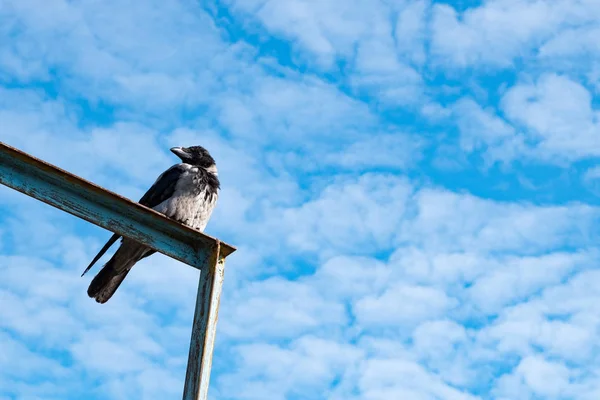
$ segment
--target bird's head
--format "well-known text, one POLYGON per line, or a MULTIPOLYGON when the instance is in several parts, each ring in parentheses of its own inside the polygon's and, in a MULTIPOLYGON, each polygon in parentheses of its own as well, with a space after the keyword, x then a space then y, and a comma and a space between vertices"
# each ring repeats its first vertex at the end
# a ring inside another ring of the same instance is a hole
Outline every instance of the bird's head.
POLYGON ((201 146, 193 146, 191 147, 174 147, 170 149, 173 153, 177 155, 182 161, 184 163, 204 168, 206 169, 215 168, 215 161, 208 151, 201 146))

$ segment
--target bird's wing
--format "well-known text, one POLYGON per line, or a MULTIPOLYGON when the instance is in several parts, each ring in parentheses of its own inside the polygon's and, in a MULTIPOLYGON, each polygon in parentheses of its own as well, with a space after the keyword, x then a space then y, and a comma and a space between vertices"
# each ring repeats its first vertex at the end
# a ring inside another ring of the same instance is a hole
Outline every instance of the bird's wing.
POLYGON ((139 203, 149 208, 153 208, 172 196, 174 192, 178 181, 181 176, 186 170, 185 166, 182 164, 176 164, 159 176, 155 182, 139 201, 139 203))
MULTIPOLYGON (((177 182, 186 169, 182 164, 176 164, 159 176, 155 182, 139 201, 139 203, 147 207, 152 208, 161 203, 173 195, 177 182)), ((104 254, 121 236, 115 233, 109 240, 95 257, 85 270, 82 275, 89 271, 92 267, 104 254)))

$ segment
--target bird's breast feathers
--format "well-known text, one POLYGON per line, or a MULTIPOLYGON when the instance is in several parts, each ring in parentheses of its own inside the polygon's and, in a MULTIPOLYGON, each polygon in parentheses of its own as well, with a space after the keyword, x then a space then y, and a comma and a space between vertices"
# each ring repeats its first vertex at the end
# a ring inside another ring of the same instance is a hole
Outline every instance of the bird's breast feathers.
POLYGON ((207 175, 209 172, 200 168, 190 166, 180 177, 175 187, 173 195, 155 207, 155 210, 164 214, 167 216, 196 229, 203 231, 212 213, 218 197, 218 187, 212 187, 207 175))

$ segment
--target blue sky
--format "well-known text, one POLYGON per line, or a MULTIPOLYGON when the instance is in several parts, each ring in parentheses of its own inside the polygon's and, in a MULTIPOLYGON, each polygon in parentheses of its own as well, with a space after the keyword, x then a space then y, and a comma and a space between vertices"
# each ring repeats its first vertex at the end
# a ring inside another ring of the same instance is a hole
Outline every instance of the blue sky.
MULTIPOLYGON (((210 392, 212 399, 382 399, 445 400, 600 399, 600 269, 600 200, 600 3, 596 0, 500 0, 478 1, 374 0, 77 1, 57 0, 4 0, 0 6, 0 139, 132 199, 138 199, 161 172, 177 160, 167 151, 170 146, 201 144, 217 159, 223 190, 207 232, 239 247, 227 265, 210 392)), ((107 305, 97 305, 85 295, 89 279, 78 276, 110 234, 6 188, 0 188, 0 399, 164 399, 181 397, 198 272, 159 254, 143 261, 107 305)))

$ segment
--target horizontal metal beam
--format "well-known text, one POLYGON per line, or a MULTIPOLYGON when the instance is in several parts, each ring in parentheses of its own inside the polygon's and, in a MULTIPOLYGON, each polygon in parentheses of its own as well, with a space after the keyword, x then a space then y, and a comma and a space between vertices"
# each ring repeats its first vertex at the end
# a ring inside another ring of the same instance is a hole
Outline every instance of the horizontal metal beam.
MULTIPOLYGON (((210 258, 218 245, 218 240, 177 222, 155 211, 100 187, 94 184, 0 142, 0 183, 19 191, 69 213, 128 238, 133 239, 167 255, 199 269, 209 264, 210 258)), ((234 252, 235 248, 220 241, 220 257, 225 257, 234 252)))

